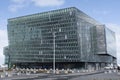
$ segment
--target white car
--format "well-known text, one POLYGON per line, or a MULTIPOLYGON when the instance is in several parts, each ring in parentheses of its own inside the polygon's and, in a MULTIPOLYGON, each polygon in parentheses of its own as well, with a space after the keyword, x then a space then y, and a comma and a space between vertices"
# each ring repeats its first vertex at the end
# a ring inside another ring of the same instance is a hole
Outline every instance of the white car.
POLYGON ((109 69, 113 69, 114 68, 110 66, 106 66, 105 68, 104 66, 104 69, 109 70, 109 69))

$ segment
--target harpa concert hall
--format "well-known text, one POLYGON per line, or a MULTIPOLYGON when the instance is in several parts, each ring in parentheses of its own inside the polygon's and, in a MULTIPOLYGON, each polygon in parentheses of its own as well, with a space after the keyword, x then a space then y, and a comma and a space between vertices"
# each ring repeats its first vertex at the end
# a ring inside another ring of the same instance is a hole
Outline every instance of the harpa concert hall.
POLYGON ((55 66, 60 69, 64 68, 95 69, 100 69, 108 65, 115 65, 117 64, 116 59, 116 46, 115 33, 109 29, 104 25, 98 22, 94 19, 90 17, 89 16, 78 9, 74 7, 69 7, 71 8, 67 8, 55 10, 24 16, 13 18, 8 19, 7 29, 8 31, 8 37, 9 45, 4 48, 5 62, 9 67, 10 69, 14 64, 14 66, 22 68, 53 68, 53 61, 55 58, 55 66))

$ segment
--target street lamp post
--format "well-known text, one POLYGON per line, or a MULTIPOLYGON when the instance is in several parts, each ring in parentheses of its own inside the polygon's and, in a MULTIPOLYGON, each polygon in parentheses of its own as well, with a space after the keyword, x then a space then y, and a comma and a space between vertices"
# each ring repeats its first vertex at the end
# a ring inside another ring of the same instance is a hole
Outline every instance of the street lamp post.
POLYGON ((53 32, 53 72, 55 75, 55 32, 53 32))

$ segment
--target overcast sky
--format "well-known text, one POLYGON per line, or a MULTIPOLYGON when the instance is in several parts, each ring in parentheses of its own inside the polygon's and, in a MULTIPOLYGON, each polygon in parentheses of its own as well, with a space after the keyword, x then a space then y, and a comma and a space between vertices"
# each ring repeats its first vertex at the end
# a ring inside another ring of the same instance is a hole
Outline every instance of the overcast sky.
POLYGON ((120 0, 1 0, 0 3, 0 65, 4 63, 3 47, 8 45, 7 34, 7 19, 10 18, 26 15, 31 14, 47 11, 63 8, 70 7, 76 7, 84 12, 98 21, 103 24, 105 24, 105 25, 116 33, 116 38, 117 44, 116 42, 117 48, 117 53, 118 63, 120 63, 120 31, 120 0))

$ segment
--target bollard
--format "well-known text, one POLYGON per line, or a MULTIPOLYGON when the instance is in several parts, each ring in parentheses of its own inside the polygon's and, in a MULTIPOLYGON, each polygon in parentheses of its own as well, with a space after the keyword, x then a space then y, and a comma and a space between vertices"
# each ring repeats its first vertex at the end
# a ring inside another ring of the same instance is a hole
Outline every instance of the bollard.
POLYGON ((30 72, 26 72, 26 75, 30 75, 30 72))
POLYGON ((53 68, 49 69, 52 70, 52 69, 53 68))
POLYGON ((49 69, 48 71, 47 69, 47 73, 50 73, 49 69))
POLYGON ((66 70, 63 72, 66 74, 68 74, 68 71, 66 70))
POLYGON ((76 73, 73 71, 72 69, 72 73, 76 73))
POLYGON ((5 75, 1 75, 1 78, 5 78, 5 75))
POLYGON ((112 73, 112 71, 110 70, 108 70, 108 73, 112 73))
POLYGON ((59 71, 56 71, 56 74, 59 74, 59 71))
POLYGON ((106 74, 107 74, 107 71, 103 72, 106 74))
POLYGON ((20 75, 21 73, 22 72, 18 72, 17 75, 20 75))
POLYGON ((115 73, 118 71, 114 70, 112 71, 115 73))
POLYGON ((36 74, 36 71, 34 69, 33 73, 36 74))
POLYGON ((85 72, 85 70, 82 71, 85 72))
POLYGON ((78 73, 81 71, 77 70, 77 74, 78 73))
POLYGON ((64 69, 61 70, 64 71, 64 69))
POLYGON ((8 74, 8 77, 12 77, 12 74, 8 74))

